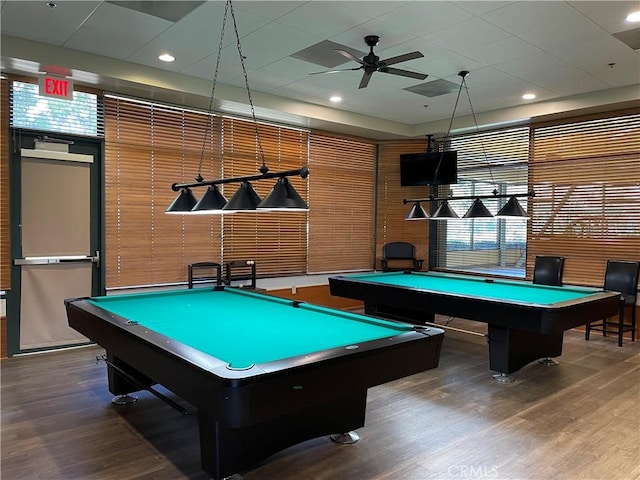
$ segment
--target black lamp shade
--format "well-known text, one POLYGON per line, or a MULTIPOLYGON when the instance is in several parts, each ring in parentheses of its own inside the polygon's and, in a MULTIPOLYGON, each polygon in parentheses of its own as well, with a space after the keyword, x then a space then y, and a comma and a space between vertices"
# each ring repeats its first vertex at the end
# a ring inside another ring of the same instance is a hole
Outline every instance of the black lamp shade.
POLYGON ((245 211, 255 211, 257 206, 261 200, 260 198, 253 188, 250 182, 244 180, 240 185, 238 189, 222 210, 225 213, 245 211))
POLYGON ((522 207, 515 196, 511 196, 507 202, 498 212, 496 216, 498 218, 515 218, 527 219, 529 218, 527 213, 522 207))
POLYGON ((428 220, 429 216, 422 206, 420 202, 415 202, 411 209, 409 213, 405 218, 405 220, 428 220))
POLYGON ((270 193, 257 205, 257 209, 292 211, 290 210, 305 211, 309 209, 306 203, 301 197, 286 177, 280 177, 277 181, 270 193))
POLYGON ((480 199, 476 198, 468 210, 462 218, 493 218, 493 215, 487 208, 480 199))
POLYGON ((456 213, 450 206, 445 199, 430 218, 433 220, 442 220, 455 219, 459 219, 459 217, 456 213))
POLYGON ((183 188, 179 194, 176 198, 166 210, 165 213, 172 214, 186 214, 191 213, 192 208, 196 205, 196 200, 192 192, 189 188, 183 188))
POLYGON ((192 209, 192 213, 197 214, 219 214, 223 212, 223 208, 227 203, 226 199, 219 190, 216 185, 210 185, 204 194, 192 209))

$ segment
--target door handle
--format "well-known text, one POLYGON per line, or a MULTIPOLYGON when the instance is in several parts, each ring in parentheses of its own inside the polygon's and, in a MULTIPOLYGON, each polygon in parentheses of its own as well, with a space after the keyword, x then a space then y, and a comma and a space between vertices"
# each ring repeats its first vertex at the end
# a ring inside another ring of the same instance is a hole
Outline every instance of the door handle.
POLYGON ((68 263, 85 263, 87 262, 99 264, 100 260, 99 252, 97 250, 95 256, 72 255, 52 256, 40 256, 26 257, 14 260, 14 265, 42 265, 68 263))

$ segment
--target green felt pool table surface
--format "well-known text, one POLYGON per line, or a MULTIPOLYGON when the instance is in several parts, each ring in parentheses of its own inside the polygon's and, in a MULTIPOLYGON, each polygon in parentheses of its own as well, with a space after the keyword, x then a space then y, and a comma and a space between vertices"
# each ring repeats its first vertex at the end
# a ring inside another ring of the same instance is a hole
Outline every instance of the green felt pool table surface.
POLYGON ((90 298, 89 302, 112 313, 226 362, 233 368, 245 368, 255 364, 259 364, 351 344, 356 344, 412 331, 412 326, 401 323, 372 318, 303 303, 296 308, 292 308, 293 301, 234 289, 219 291, 201 288, 197 289, 98 297, 90 298))
POLYGON ((516 280, 498 279, 490 279, 465 275, 447 274, 432 272, 414 272, 407 274, 400 272, 389 272, 385 273, 371 273, 347 275, 351 279, 438 292, 445 292, 452 295, 460 295, 534 305, 549 305, 578 300, 601 291, 593 288, 574 286, 551 286, 535 284, 516 280))

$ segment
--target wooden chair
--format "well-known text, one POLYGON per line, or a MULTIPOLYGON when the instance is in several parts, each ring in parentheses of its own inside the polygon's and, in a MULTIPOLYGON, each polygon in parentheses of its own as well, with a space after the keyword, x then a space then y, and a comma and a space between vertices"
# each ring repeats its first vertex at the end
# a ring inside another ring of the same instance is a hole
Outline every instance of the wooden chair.
POLYGON ((630 261, 608 260, 606 268, 604 282, 604 290, 616 291, 621 293, 619 304, 618 318, 617 322, 606 319, 586 325, 585 340, 589 340, 590 330, 600 331, 605 337, 608 333, 617 334, 618 338, 618 346, 622 346, 624 332, 631 331, 631 340, 635 342, 637 285, 640 269, 640 261, 630 261), (631 306, 631 324, 625 323, 624 319, 626 306, 631 306))
POLYGON ((412 263, 413 270, 417 271, 421 270, 423 261, 424 260, 416 258, 415 247, 412 243, 404 242, 391 242, 383 245, 383 256, 381 260, 381 266, 383 271, 391 271, 404 270, 407 268, 391 267, 389 266, 389 262, 397 262, 401 261, 405 263, 408 261, 412 263))
POLYGON ((533 283, 538 284, 556 286, 562 286, 562 281, 563 267, 565 258, 560 256, 536 256, 533 275, 533 283))
POLYGON ((199 262, 188 265, 188 288, 192 289, 195 284, 208 284, 215 281, 216 285, 222 285, 222 273, 221 264, 213 262, 199 262))

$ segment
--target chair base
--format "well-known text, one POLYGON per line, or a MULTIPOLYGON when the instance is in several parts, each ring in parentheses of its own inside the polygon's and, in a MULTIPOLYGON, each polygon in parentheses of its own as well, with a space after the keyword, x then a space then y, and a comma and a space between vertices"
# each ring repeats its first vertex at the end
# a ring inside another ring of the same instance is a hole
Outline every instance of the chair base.
POLYGON ((601 332, 603 337, 610 335, 614 335, 618 337, 618 346, 622 346, 624 338, 624 334, 627 332, 631 332, 631 341, 635 343, 635 325, 625 324, 621 326, 618 322, 603 321, 595 324, 586 325, 585 340, 589 340, 591 330, 592 331, 601 332))

